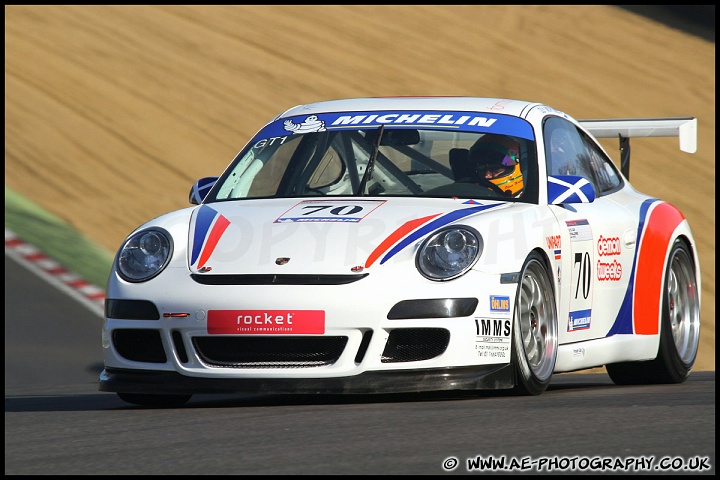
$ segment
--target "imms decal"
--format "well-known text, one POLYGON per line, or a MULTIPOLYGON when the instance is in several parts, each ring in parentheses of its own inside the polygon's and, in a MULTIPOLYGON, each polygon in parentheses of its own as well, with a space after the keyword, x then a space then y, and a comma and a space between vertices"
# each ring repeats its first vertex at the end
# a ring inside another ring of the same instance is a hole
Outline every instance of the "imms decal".
POLYGON ((478 357, 486 361, 490 360, 499 361, 509 361, 510 355, 511 320, 506 318, 475 318, 475 331, 476 337, 475 350, 478 357))
POLYGON ((510 319, 492 318, 475 318, 476 336, 483 337, 485 341, 501 341, 498 339, 509 337, 511 332, 511 323, 510 319))

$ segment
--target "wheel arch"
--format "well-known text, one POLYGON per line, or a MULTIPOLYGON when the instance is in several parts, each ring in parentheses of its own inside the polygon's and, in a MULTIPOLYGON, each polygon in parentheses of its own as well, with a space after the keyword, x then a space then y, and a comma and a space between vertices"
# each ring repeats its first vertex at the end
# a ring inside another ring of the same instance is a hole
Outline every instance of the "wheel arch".
POLYGON ((553 264, 547 252, 544 248, 540 247, 536 247, 528 253, 528 256, 533 253, 537 253, 541 259, 546 272, 549 276, 549 279, 551 283, 553 296, 555 300, 556 308, 557 313, 558 304, 559 300, 558 296, 557 291, 558 282, 557 273, 553 268, 553 264))
POLYGON ((543 249, 539 247, 529 251, 520 271, 513 315, 512 345, 511 353, 515 379, 514 392, 524 395, 537 395, 543 392, 550 383, 557 359, 559 326, 555 276, 552 271, 552 263, 543 249), (527 309, 521 307, 521 290, 526 291, 524 303, 527 309), (545 316, 543 304, 554 311, 550 316, 545 316), (526 280, 525 273, 527 268, 529 291, 525 285, 526 280), (533 292, 530 296, 526 292, 533 292), (542 294, 544 287, 546 293, 542 294), (526 328, 521 330, 523 324, 526 328))
POLYGON ((658 347, 662 330, 664 293, 669 267, 670 255, 676 242, 680 241, 688 250, 691 260, 697 286, 697 292, 699 304, 701 304, 701 278, 699 264, 699 257, 692 236, 687 228, 681 228, 688 225, 684 220, 677 228, 668 242, 664 258, 662 264, 662 271, 659 280, 660 290, 659 305, 659 309, 656 321, 657 327, 658 347))

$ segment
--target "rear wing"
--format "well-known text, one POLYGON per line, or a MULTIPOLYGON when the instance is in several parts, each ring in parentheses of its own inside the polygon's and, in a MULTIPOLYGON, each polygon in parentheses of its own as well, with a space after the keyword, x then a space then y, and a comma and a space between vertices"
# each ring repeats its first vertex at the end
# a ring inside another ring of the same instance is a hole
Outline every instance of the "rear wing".
POLYGON ((681 117, 679 118, 645 118, 623 119, 594 119, 578 120, 581 125, 596 138, 619 138, 621 158, 621 170, 624 176, 629 179, 630 153, 629 137, 670 137, 675 136, 679 137, 679 149, 685 152, 695 153, 697 149, 697 117, 681 117))

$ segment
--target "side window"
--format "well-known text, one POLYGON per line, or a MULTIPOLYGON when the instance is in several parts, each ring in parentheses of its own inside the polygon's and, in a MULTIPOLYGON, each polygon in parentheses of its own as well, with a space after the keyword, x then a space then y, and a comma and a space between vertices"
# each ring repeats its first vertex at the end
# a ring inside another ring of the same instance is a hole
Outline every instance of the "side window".
POLYGON ((594 179, 593 183, 598 196, 615 190, 620 187, 622 182, 615 166, 612 162, 596 144, 583 133, 582 138, 588 153, 588 163, 594 179))
POLYGON ((560 117, 550 117, 545 122, 543 134, 545 142, 546 161, 549 175, 577 175, 585 177, 592 181, 590 173, 585 167, 586 163, 583 159, 587 159, 587 152, 578 132, 574 125, 560 117))
POLYGON ((548 175, 576 175, 585 177, 591 182, 598 196, 613 190, 622 184, 613 163, 597 146, 593 141, 571 123, 561 117, 549 117, 545 122, 543 131, 548 175))

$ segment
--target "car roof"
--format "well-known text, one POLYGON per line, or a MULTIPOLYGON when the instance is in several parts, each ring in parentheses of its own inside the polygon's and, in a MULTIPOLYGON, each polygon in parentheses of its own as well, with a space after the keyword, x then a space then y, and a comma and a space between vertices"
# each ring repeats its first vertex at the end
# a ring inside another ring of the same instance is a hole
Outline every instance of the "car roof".
POLYGON ((448 96, 426 97, 377 97, 342 99, 325 101, 296 106, 277 116, 275 120, 287 117, 320 113, 338 112, 410 110, 421 110, 432 111, 436 110, 451 111, 467 111, 489 113, 497 113, 519 116, 528 111, 530 107, 542 105, 538 103, 519 100, 493 98, 448 96))

